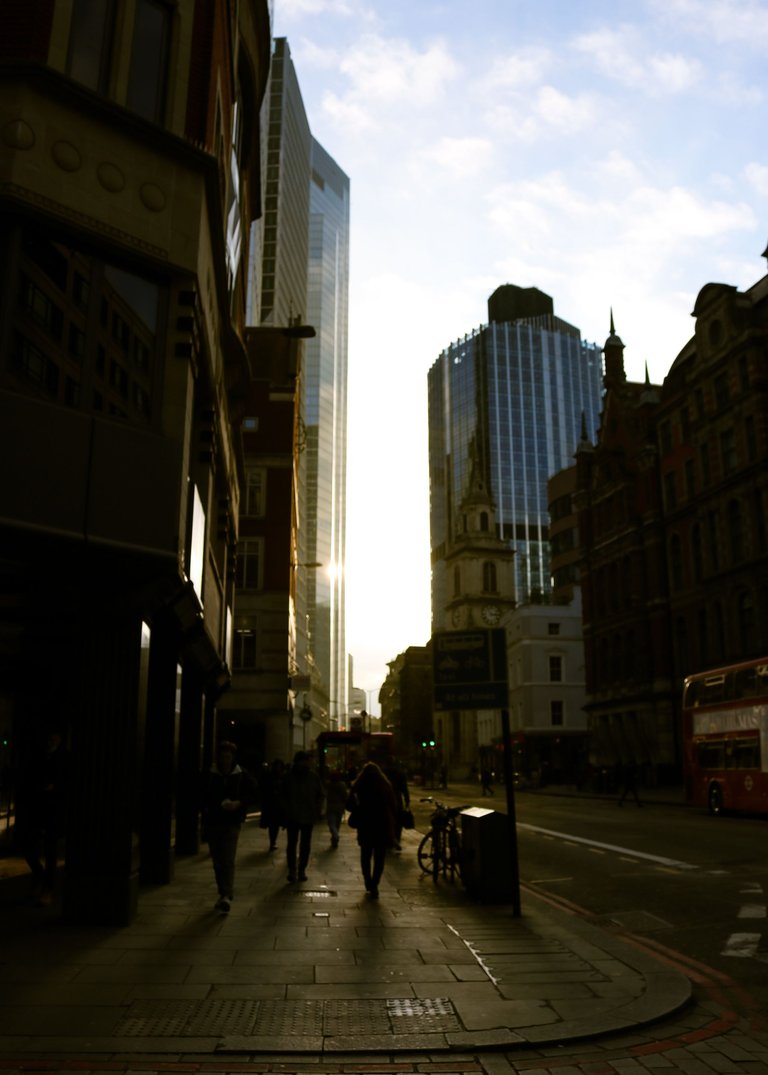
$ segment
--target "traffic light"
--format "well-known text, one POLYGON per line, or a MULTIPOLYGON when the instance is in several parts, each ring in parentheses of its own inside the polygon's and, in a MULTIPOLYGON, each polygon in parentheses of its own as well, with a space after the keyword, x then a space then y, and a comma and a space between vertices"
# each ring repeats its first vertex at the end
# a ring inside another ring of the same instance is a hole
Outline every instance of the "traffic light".
POLYGON ((434 749, 436 745, 436 742, 433 738, 428 740, 422 740, 421 747, 422 745, 422 749, 428 749, 426 748, 434 749))

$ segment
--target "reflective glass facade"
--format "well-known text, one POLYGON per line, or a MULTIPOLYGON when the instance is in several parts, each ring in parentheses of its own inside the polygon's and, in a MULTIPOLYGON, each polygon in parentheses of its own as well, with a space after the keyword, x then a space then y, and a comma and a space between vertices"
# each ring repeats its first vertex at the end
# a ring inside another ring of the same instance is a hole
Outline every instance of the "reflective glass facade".
POLYGON ((329 724, 333 728, 347 712, 347 667, 345 629, 345 548, 349 245, 349 179, 317 141, 313 140, 311 166, 307 320, 316 329, 316 338, 305 341, 302 380, 302 415, 306 439, 300 461, 299 563, 323 565, 300 573, 299 582, 304 583, 309 647, 326 693, 329 724))
POLYGON ((546 484, 550 475, 572 464, 584 414, 589 437, 595 437, 601 407, 602 365, 600 346, 582 341, 578 330, 550 314, 507 322, 492 322, 449 346, 432 366, 428 378, 430 494, 430 522, 432 557, 432 629, 444 628, 444 608, 449 597, 444 558, 456 520, 454 515, 468 482, 473 441, 495 501, 498 534, 515 548, 516 599, 520 604, 550 593, 547 495, 546 484))

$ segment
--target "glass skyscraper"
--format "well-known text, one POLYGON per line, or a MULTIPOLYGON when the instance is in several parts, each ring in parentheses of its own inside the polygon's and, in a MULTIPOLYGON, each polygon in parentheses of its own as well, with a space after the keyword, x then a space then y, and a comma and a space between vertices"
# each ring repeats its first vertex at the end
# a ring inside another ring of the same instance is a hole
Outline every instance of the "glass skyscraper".
MULTIPOLYGON (((297 606, 306 610, 309 649, 323 690, 327 689, 327 711, 330 728, 336 728, 348 709, 348 685, 345 628, 345 563, 346 463, 350 184, 347 176, 317 141, 312 139, 309 217, 309 253, 307 291, 307 321, 316 329, 316 337, 305 342, 301 385, 304 446, 300 456, 298 541, 300 563, 322 565, 299 573, 304 592, 297 594, 297 606)), ((315 699, 325 708, 325 699, 315 699)))
POLYGON ((552 299, 537 289, 503 285, 489 298, 489 323, 450 345, 430 368, 428 379, 430 514, 433 629, 447 628, 445 608, 450 596, 444 558, 459 524, 456 514, 468 481, 474 454, 496 503, 497 534, 515 549, 516 598, 519 604, 544 599, 551 591, 549 564, 547 478, 571 463, 581 435, 582 415, 590 438, 595 436, 601 407, 602 365, 600 346, 584 342, 578 329, 554 315, 552 299))

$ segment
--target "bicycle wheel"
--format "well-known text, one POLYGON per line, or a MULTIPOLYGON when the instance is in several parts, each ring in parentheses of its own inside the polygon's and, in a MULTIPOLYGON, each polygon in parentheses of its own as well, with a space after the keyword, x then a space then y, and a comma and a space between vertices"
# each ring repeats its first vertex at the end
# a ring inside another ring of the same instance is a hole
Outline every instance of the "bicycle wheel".
POLYGON ((430 830, 423 838, 418 848, 417 854, 417 858, 419 865, 424 872, 433 875, 435 852, 433 838, 433 830, 430 830))
POLYGON ((447 864, 451 874, 452 881, 456 873, 461 881, 462 879, 462 848, 460 835, 456 829, 451 829, 448 836, 448 849, 447 864))

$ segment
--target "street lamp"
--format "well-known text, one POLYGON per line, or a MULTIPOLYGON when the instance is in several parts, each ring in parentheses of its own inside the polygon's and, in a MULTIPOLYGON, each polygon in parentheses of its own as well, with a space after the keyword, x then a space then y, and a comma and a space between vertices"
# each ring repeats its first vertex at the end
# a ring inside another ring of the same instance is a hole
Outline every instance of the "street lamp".
POLYGON ((303 748, 306 752, 307 742, 307 727, 313 716, 311 708, 306 701, 306 694, 304 703, 299 712, 299 716, 303 723, 303 748))

